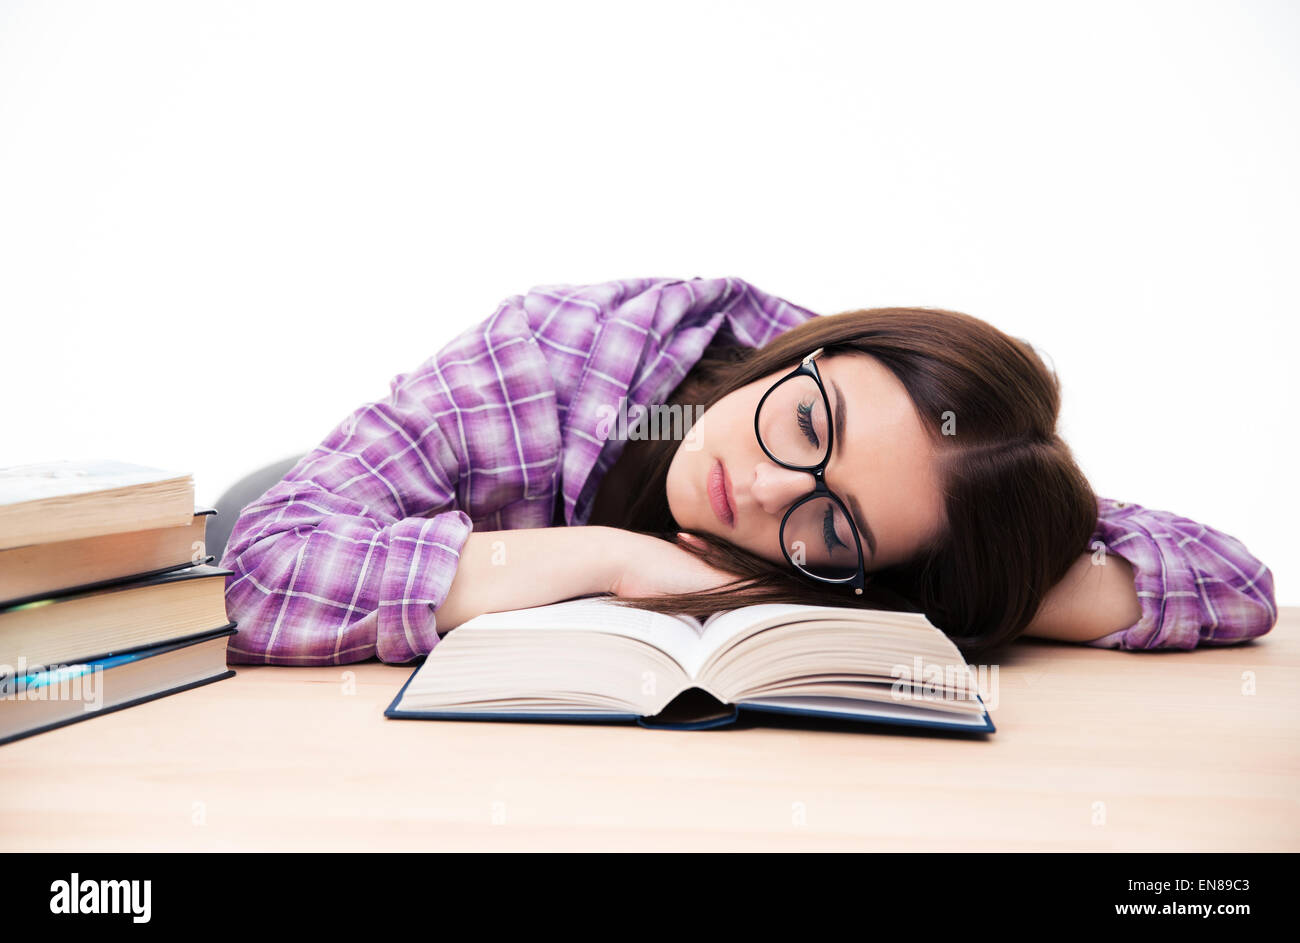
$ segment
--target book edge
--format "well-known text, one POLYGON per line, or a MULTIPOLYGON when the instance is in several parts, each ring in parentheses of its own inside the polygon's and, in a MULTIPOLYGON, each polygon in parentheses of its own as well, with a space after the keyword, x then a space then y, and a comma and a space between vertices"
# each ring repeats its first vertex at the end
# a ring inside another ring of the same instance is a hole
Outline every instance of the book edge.
POLYGON ((216 556, 208 554, 200 563, 188 561, 138 573, 103 580, 12 599, 0 599, 0 614, 8 609, 44 600, 57 600, 67 596, 80 595, 88 595, 124 584, 142 581, 137 585, 160 585, 146 580, 177 570, 192 568, 198 566, 213 566, 216 562, 216 556))
POLYGON ((138 698, 94 712, 88 712, 37 728, 0 738, 0 746, 76 723, 113 713, 120 710, 219 681, 236 675, 235 671, 227 667, 224 671, 210 677, 158 692, 138 698))
MULTIPOLYGON (((58 661, 57 663, 67 665, 92 665, 98 661, 122 655, 148 653, 142 657, 147 657, 214 638, 238 634, 237 622, 229 621, 220 627, 207 629, 161 642, 153 642, 141 645, 58 661)), ((7 672, 0 672, 0 682, 6 681, 10 678, 16 676, 16 670, 11 666, 3 666, 12 669, 7 672)), ((36 667, 46 671, 49 665, 40 665, 36 667)))
MULTIPOLYGON (((106 585, 91 589, 62 590, 29 598, 20 602, 7 602, 0 604, 0 615, 19 606, 48 600, 54 603, 66 602, 74 598, 101 595, 178 582, 184 580, 210 578, 232 575, 233 571, 206 562, 198 563, 193 562, 161 570, 112 580, 106 585)), ((210 554, 209 559, 216 559, 210 554)))

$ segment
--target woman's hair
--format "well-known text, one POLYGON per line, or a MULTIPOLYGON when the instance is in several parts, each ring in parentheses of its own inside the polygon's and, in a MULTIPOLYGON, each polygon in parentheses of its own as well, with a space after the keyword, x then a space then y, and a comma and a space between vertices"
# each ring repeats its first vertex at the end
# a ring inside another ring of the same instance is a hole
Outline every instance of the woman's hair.
MULTIPOLYGON (((958 312, 925 308, 877 308, 812 318, 757 349, 714 344, 665 403, 708 408, 731 392, 769 374, 789 370, 811 351, 825 347, 824 356, 860 352, 873 356, 902 382, 934 444, 946 521, 935 539, 908 561, 869 573, 864 594, 811 581, 786 564, 768 561, 707 533, 696 533, 706 546, 699 554, 707 562, 739 577, 721 590, 672 596, 624 598, 621 603, 662 612, 698 615, 764 602, 852 606, 922 612, 970 657, 1020 636, 1037 612, 1044 597, 1085 550, 1098 518, 1096 497, 1068 447, 1055 431, 1060 402, 1060 382, 1025 341, 1009 336, 980 319, 958 312)), ((613 520, 589 521, 667 536, 678 530, 667 503, 666 476, 679 441, 643 438, 624 445, 635 477, 630 490, 634 500, 613 520)))

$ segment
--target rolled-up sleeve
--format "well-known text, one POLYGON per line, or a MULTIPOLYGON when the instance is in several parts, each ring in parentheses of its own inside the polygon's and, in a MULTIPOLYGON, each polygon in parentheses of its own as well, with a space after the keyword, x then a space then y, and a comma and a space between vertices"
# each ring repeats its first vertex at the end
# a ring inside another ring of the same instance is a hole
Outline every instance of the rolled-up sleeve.
POLYGON ((1131 564, 1142 614, 1138 623, 1085 644, 1097 647, 1132 650, 1179 649, 1235 644, 1266 634, 1277 622, 1277 614, 1272 573, 1242 542, 1218 530, 1172 513, 1101 497, 1097 527, 1089 549, 1120 556, 1131 564))
POLYGON ((353 412, 279 482, 239 514, 221 564, 232 571, 226 586, 227 612, 240 629, 227 646, 228 662, 290 665, 337 664, 373 658, 400 664, 427 653, 438 643, 435 614, 454 578, 461 550, 472 529, 471 519, 455 505, 459 460, 437 424, 437 399, 423 395, 418 373, 396 377, 388 399, 368 404, 353 412))

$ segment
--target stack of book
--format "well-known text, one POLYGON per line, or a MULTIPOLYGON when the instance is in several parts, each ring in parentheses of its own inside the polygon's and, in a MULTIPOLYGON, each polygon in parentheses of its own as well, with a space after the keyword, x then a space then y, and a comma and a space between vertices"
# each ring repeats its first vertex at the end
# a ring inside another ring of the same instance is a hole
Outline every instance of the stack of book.
POLYGON ((0 469, 0 744, 232 676, 225 663, 226 642, 236 629, 225 613, 224 586, 229 571, 214 567, 203 542, 210 508, 196 509, 192 476, 118 462, 58 462, 0 469))

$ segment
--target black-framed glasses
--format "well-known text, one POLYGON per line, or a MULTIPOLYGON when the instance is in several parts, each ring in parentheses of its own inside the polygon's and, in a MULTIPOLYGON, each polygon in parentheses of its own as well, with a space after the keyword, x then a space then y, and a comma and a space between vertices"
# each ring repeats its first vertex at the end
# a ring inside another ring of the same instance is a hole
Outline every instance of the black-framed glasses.
POLYGON ((818 348, 803 359, 797 368, 775 382, 759 401, 755 416, 755 432, 761 448, 770 459, 784 468, 811 473, 815 480, 814 488, 790 507, 781 521, 780 536, 782 551, 788 561, 803 574, 819 582, 853 587, 855 594, 862 594, 867 580, 861 538, 845 503, 825 484, 825 470, 833 450, 833 423, 829 399, 815 361, 825 350, 818 348))

